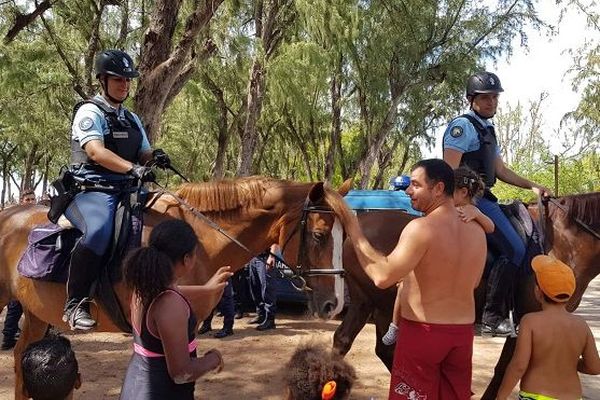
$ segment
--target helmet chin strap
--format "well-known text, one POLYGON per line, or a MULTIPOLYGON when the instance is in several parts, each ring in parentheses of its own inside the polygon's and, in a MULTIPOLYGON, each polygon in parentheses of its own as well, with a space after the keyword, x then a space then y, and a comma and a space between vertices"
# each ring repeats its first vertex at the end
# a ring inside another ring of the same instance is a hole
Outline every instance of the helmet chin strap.
POLYGON ((129 96, 129 92, 127 95, 124 99, 120 100, 115 98, 110 95, 108 88, 108 76, 104 74, 104 79, 100 79, 100 82, 105 96, 112 102, 119 105, 120 106, 129 96))
POLYGON ((478 94, 471 96, 470 103, 470 109, 479 117, 484 120, 489 119, 494 117, 495 113, 492 115, 488 117, 482 115, 473 108, 473 104, 475 97, 478 94))

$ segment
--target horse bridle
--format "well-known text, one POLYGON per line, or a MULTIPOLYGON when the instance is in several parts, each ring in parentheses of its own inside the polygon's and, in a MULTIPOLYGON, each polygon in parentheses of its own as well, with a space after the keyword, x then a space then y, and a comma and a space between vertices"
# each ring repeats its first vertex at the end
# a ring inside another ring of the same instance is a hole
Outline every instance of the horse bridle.
MULTIPOLYGON (((591 235, 598 240, 600 240, 600 234, 580 219, 572 215, 573 220, 583 229, 591 235)), ((561 210, 568 215, 568 209, 562 204, 553 197, 546 198, 546 203, 551 202, 555 206, 561 210)))
MULTIPOLYGON (((298 230, 300 230, 300 243, 296 263, 296 267, 291 266, 282 258, 270 251, 268 253, 275 258, 278 263, 292 272, 292 278, 282 274, 282 277, 289 280, 293 287, 299 291, 306 291, 311 290, 306 281, 306 277, 322 275, 339 275, 343 277, 344 269, 309 269, 305 271, 302 264, 305 248, 306 229, 309 213, 327 213, 334 214, 333 210, 325 207, 312 205, 308 195, 304 203, 300 221, 290 233, 283 244, 281 252, 284 252, 291 239, 298 230), (296 284, 295 280, 299 280, 300 284, 296 284)), ((252 256, 255 256, 251 250, 237 239, 226 232, 217 224, 184 200, 172 192, 161 186, 161 192, 157 197, 163 193, 172 196, 179 204, 187 209, 195 216, 226 237, 242 249, 252 256)), ((153 198, 153 203, 157 200, 153 198)))
POLYGON ((293 275, 289 280, 292 285, 299 291, 310 290, 308 286, 305 278, 316 276, 339 275, 343 277, 344 273, 344 269, 322 268, 312 268, 304 269, 304 261, 306 242, 307 225, 309 213, 330 214, 335 214, 333 210, 329 208, 317 205, 311 205, 311 199, 307 196, 303 206, 301 218, 299 222, 296 226, 288 235, 282 247, 281 252, 284 253, 286 247, 289 243, 291 239, 298 230, 300 231, 300 240, 296 263, 296 267, 292 267, 277 255, 269 252, 282 265, 292 271, 293 275), (300 286, 296 285, 294 279, 300 281, 300 286))

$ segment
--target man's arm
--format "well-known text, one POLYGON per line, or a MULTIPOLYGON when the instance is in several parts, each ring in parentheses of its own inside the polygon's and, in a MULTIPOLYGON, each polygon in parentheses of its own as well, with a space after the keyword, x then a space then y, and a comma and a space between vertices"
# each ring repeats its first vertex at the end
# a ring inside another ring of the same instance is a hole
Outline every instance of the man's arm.
POLYGON ((360 263, 366 273, 373 281, 376 286, 380 288, 387 288, 398 282, 412 271, 418 264, 424 255, 427 249, 427 244, 421 221, 418 219, 412 221, 405 227, 395 248, 387 257, 373 248, 364 235, 355 216, 352 215, 353 218, 346 225, 346 230, 351 239, 355 252, 360 263))
POLYGON ((552 192, 547 188, 541 185, 535 183, 519 175, 513 171, 505 164, 500 156, 497 155, 495 165, 497 179, 498 178, 503 181, 512 185, 527 189, 533 190, 536 195, 541 196, 551 196, 552 192))

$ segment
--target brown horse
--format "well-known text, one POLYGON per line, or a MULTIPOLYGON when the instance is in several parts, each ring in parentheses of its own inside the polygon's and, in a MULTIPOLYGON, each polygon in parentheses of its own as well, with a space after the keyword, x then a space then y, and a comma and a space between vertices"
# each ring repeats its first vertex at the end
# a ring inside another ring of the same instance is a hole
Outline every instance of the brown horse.
MULTIPOLYGON (((176 198, 168 194, 160 196, 144 216, 144 240, 148 235, 150 230, 160 222, 169 218, 179 218, 187 221, 194 227, 201 244, 201 256, 196 269, 180 283, 185 284, 204 284, 222 265, 230 265, 234 271, 241 268, 252 256, 261 252, 273 243, 285 243, 284 256, 289 260, 297 260, 300 246, 300 236, 304 238, 302 260, 313 265, 330 265, 333 252, 332 240, 328 240, 334 223, 334 214, 323 212, 338 207, 334 202, 342 202, 340 195, 318 183, 314 184, 292 182, 251 176, 240 180, 183 185, 175 195, 212 220, 223 230, 247 247, 247 251, 203 221, 188 208, 181 205, 176 198), (317 211, 305 212, 308 206, 317 211), (299 230, 301 219, 305 219, 299 230)), ((18 206, 0 212, 0 307, 4 307, 11 298, 16 298, 23 306, 25 319, 23 329, 14 351, 16 379, 15 384, 15 398, 22 399, 22 378, 19 361, 22 353, 28 344, 43 337, 49 325, 65 330, 69 328, 62 320, 62 311, 66 294, 64 285, 25 278, 18 274, 16 266, 26 246, 29 232, 34 226, 47 222, 47 208, 38 206, 18 206)), ((101 305, 93 305, 92 312, 97 318, 99 331, 119 331, 101 305)), ((125 313, 129 316, 129 300, 131 294, 122 283, 117 283, 115 289, 125 313)), ((205 313, 203 301, 192 301, 193 309, 200 314, 205 313)), ((343 193, 349 189, 349 183, 339 190, 343 193)))
MULTIPOLYGON (((569 309, 574 310, 580 302, 582 296, 590 281, 600 273, 600 241, 574 221, 579 220, 597 232, 600 227, 600 192, 559 198, 558 202, 564 210, 550 202, 543 213, 546 229, 545 233, 547 250, 556 257, 573 267, 577 280, 577 288, 569 304, 569 309)), ((334 334, 334 349, 343 354, 348 353, 355 338, 370 317, 374 318, 377 336, 375 352, 390 371, 392 366, 394 346, 385 346, 381 340, 391 321, 396 288, 378 289, 363 271, 358 262, 351 243, 346 239, 343 251, 343 262, 347 284, 350 293, 351 303, 342 322, 334 334)), ((358 214, 359 222, 368 239, 378 249, 387 255, 394 248, 403 229, 413 217, 400 211, 386 210, 358 214)), ((540 306, 533 294, 534 280, 532 274, 523 274, 519 280, 516 290, 517 296, 515 300, 518 315, 538 310, 540 306)), ((505 370, 514 350, 515 339, 507 339, 500 358, 495 369, 495 374, 482 399, 494 399, 505 370)), ((529 212, 536 221, 540 213, 536 205, 529 205, 529 212)), ((483 281, 480 287, 485 287, 483 281)))

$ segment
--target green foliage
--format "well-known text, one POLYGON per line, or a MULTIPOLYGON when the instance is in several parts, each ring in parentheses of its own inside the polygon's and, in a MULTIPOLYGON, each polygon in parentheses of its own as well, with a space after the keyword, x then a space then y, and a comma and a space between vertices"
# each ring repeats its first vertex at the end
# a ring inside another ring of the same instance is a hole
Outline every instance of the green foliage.
MULTIPOLYGON (((255 173, 301 180, 324 179, 326 158, 332 143, 333 117, 332 82, 340 82, 341 142, 331 181, 336 185, 349 176, 354 176, 381 132, 384 136, 368 176, 387 185, 387 180, 420 157, 420 143, 432 144, 435 132, 464 106, 464 78, 489 59, 500 59, 510 54, 512 38, 520 35, 524 44, 523 28, 527 23, 543 29, 544 24, 537 19, 532 0, 497 3, 497 9, 473 0, 423 0, 366 2, 346 0, 296 0, 293 7, 297 17, 282 32, 282 44, 266 63, 266 89, 258 125, 259 141, 253 163, 255 173)), ((89 95, 95 91, 88 50, 93 47, 95 8, 101 3, 62 0, 44 14, 45 24, 38 18, 10 43, 0 47, 0 145, 7 140, 20 147, 8 170, 16 178, 24 176, 27 156, 37 147, 52 162, 52 172, 68 160, 71 110, 82 91, 89 95)), ((194 74, 163 114, 161 139, 155 145, 166 150, 179 170, 193 180, 208 180, 214 175, 217 155, 222 151, 224 176, 234 176, 245 118, 251 65, 256 52, 263 51, 253 31, 254 1, 223 2, 207 33, 217 48, 212 57, 198 61, 194 74), (220 149, 218 139, 226 132, 226 141, 220 149), (225 117, 221 112, 224 104, 227 110, 225 117)), ((138 54, 153 2, 130 0, 118 6, 106 6, 99 21, 98 48, 119 47, 138 54)), ((598 161, 563 161, 565 189, 575 191, 598 184, 578 180, 568 172, 595 167, 598 161)), ((552 171, 537 156, 513 167, 552 186, 552 171)), ((0 33, 5 35, 14 20, 15 2, 0 5, 0 33)), ((595 120, 598 108, 592 100, 581 106, 577 119, 595 120)), ((185 17, 196 3, 186 0, 174 30, 176 38, 182 34, 185 17)), ((18 2, 21 12, 32 11, 33 1, 18 2)), ((45 170, 42 158, 35 163, 36 178, 45 170)), ((505 197, 521 195, 499 186, 498 191, 505 197)), ((197 41, 194 54, 201 54, 205 42, 197 41)), ((597 89, 589 88, 589 99, 595 98, 597 89)), ((587 71, 586 79, 593 79, 592 68, 587 71)), ((179 183, 179 178, 171 177, 170 183, 179 183)), ((593 51, 587 60, 596 60, 593 51)))

